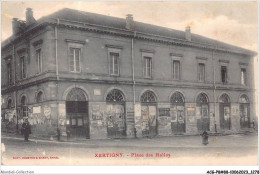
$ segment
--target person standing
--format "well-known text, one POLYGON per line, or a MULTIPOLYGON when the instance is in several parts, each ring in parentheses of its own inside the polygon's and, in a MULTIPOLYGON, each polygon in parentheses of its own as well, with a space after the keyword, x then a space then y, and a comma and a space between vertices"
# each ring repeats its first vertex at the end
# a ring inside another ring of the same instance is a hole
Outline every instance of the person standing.
POLYGON ((24 123, 22 125, 22 129, 24 137, 25 142, 26 141, 30 141, 28 140, 29 138, 29 134, 31 134, 31 127, 29 121, 28 123, 28 119, 25 119, 24 123))
POLYGON ((209 143, 208 139, 209 135, 205 130, 202 134, 202 142, 205 146, 206 145, 209 143))

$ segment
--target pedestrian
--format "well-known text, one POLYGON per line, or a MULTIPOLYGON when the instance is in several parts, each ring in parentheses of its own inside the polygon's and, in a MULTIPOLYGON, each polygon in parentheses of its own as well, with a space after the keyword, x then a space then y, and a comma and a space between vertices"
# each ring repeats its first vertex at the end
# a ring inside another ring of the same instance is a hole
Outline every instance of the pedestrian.
POLYGON ((22 132, 24 136, 24 140, 26 141, 30 141, 27 139, 29 138, 29 134, 31 134, 31 127, 29 121, 28 123, 28 118, 25 118, 24 123, 22 125, 22 132))
POLYGON ((68 128, 66 132, 67 136, 67 140, 69 141, 70 140, 71 132, 69 128, 68 128))
POLYGON ((208 139, 209 135, 205 130, 202 134, 202 144, 207 145, 209 143, 208 139))

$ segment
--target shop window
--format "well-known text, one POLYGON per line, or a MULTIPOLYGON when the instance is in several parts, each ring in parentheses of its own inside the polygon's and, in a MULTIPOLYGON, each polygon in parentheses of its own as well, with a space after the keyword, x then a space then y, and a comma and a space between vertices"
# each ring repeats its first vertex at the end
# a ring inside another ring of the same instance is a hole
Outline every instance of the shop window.
POLYGON ((26 100, 26 98, 24 95, 21 99, 21 105, 22 115, 23 117, 27 117, 28 115, 28 108, 26 100))
POLYGON ((81 50, 80 48, 76 48, 70 47, 69 50, 69 58, 70 64, 69 63, 70 67, 69 65, 70 72, 80 72, 80 58, 81 50))

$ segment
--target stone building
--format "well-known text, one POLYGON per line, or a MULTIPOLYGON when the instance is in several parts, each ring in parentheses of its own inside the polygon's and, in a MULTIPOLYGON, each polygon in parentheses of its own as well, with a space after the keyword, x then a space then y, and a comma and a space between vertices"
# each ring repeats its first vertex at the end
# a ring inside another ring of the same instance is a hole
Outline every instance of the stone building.
POLYGON ((15 18, 12 23, 13 27, 13 35, 2 43, 1 73, 2 101, 2 118, 16 124, 18 131, 24 117, 28 117, 32 127, 34 135, 45 137, 55 136, 58 127, 64 137, 69 130, 72 137, 88 138, 92 139, 107 138, 159 136, 169 136, 179 134, 198 134, 205 130, 212 132, 238 132, 250 129, 255 118, 253 59, 256 53, 248 50, 227 44, 198 35, 192 34, 190 28, 186 27, 184 32, 134 21, 133 16, 128 14, 124 19, 90 13, 69 9, 64 9, 35 21, 32 9, 28 8, 26 12, 26 22, 15 18))

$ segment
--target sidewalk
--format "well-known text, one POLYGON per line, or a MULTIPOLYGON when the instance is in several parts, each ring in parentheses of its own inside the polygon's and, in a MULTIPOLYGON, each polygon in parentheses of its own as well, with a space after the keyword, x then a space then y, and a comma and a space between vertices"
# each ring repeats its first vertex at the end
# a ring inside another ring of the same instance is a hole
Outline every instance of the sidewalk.
MULTIPOLYGON (((67 141, 66 140, 62 141, 57 141, 55 137, 53 140, 31 137, 29 139, 34 142, 38 143, 55 143, 59 144, 78 145, 84 145, 94 147, 148 147, 146 148, 153 147, 159 147, 163 148, 168 147, 187 147, 192 148, 201 147, 205 147, 201 142, 202 139, 201 136, 182 136, 176 136, 164 137, 160 136, 152 138, 139 138, 117 139, 102 139, 98 140, 88 139, 82 140, 82 139, 67 141)), ((256 133, 251 133, 247 134, 227 135, 209 136, 209 143, 206 147, 246 147, 250 146, 257 147, 257 137, 258 137, 256 133)), ((18 135, 2 133, 2 138, 7 139, 14 139, 23 141, 23 135, 18 135)))

